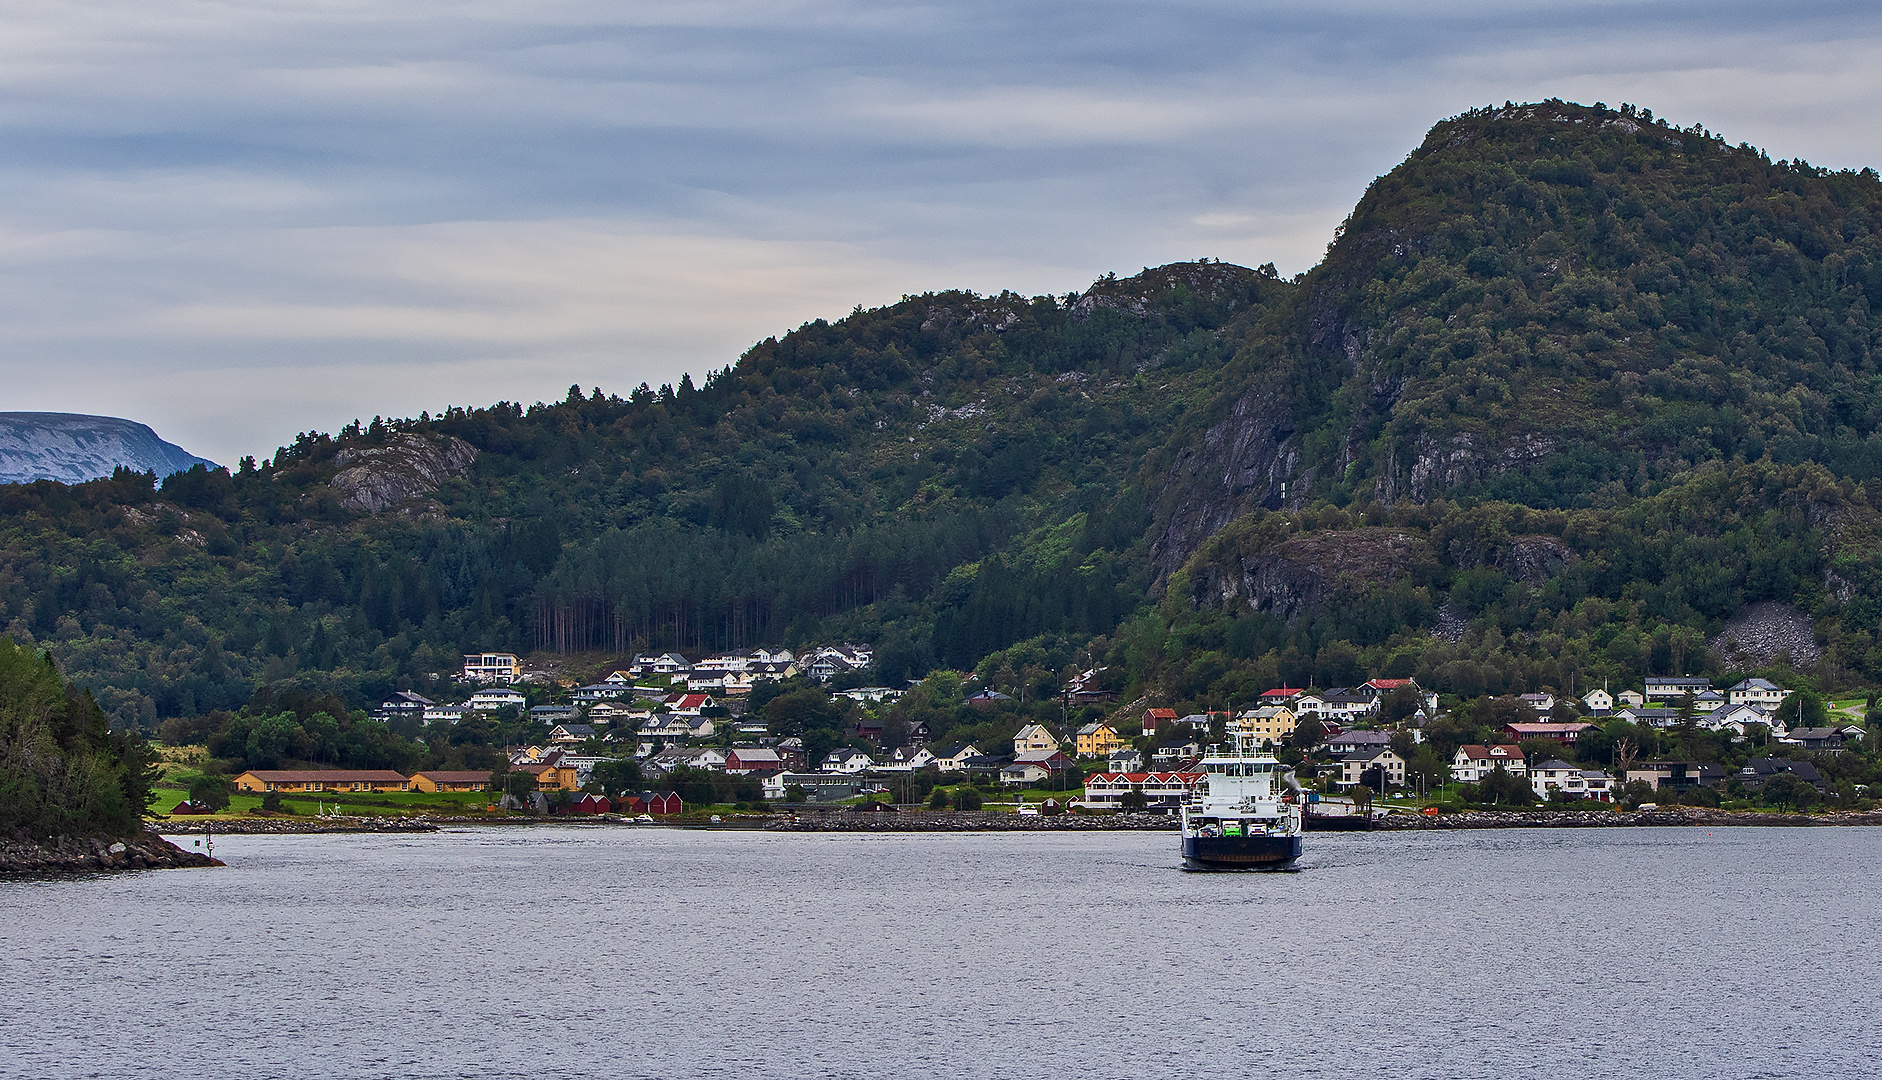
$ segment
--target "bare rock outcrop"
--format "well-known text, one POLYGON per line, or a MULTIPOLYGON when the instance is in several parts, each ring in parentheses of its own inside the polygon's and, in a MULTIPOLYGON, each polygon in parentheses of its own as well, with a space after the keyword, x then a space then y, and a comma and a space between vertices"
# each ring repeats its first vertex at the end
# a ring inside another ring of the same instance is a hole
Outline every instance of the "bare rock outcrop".
POLYGON ((1798 665, 1814 663, 1822 656, 1814 635, 1814 620, 1806 613, 1790 604, 1774 601, 1749 604, 1727 620, 1719 635, 1710 642, 1712 650, 1728 665, 1743 664, 1763 667, 1783 655, 1798 665))
POLYGON ((1215 606, 1241 600, 1257 611, 1268 611, 1290 620, 1317 609, 1338 592, 1370 589, 1390 583, 1422 564, 1436 561, 1427 541, 1410 533, 1388 528, 1364 528, 1299 534, 1266 549, 1239 554, 1227 560, 1213 561, 1197 567, 1194 588, 1199 602, 1215 606))
POLYGON ((430 495, 447 481, 465 476, 476 456, 475 448, 452 436, 402 433, 393 435, 384 446, 342 449, 335 460, 343 467, 329 482, 341 495, 342 505, 361 512, 379 513, 414 498, 430 495))

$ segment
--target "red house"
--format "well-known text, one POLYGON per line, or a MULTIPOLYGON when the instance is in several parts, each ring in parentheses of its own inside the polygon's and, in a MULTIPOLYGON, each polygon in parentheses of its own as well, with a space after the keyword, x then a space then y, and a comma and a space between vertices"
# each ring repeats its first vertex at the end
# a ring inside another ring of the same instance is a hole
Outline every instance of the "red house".
POLYGON ((1178 718, 1177 714, 1173 708, 1152 708, 1146 710, 1142 719, 1142 733, 1144 737, 1150 737, 1155 735, 1157 726, 1160 722, 1166 721, 1174 723, 1178 718))
POLYGON ((568 812, 578 814, 601 814, 609 812, 612 808, 612 804, 607 797, 590 793, 581 795, 570 802, 568 812))
POLYGON ((178 804, 170 811, 171 815, 183 815, 210 814, 214 812, 211 808, 193 803, 187 799, 178 804))
POLYGON ((626 813, 657 815, 673 815, 682 813, 684 809, 683 800, 674 792, 661 793, 646 791, 626 798, 624 808, 626 813))

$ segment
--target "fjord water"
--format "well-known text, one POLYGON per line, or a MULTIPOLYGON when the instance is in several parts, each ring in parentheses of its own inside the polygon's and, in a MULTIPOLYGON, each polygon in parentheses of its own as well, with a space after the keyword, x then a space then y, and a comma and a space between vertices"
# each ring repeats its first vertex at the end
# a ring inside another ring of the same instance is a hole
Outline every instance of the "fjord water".
POLYGON ((1882 874, 1882 829, 1562 830, 1312 836, 1297 874, 1180 873, 1172 834, 815 835, 561 827, 496 829, 416 836, 227 837, 216 842, 228 868, 0 884, 1 1075, 48 1077, 1077 1077, 1356 1076, 1851 1077, 1876 1075, 1878 927, 1873 898, 1882 874))

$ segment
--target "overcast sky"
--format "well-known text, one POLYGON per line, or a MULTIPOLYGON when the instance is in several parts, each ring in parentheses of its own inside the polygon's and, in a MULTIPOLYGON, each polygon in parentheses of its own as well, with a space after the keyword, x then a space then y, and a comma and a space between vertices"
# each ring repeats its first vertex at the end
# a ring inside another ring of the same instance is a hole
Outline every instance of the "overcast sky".
POLYGON ((1189 2, 1158 3, 529 0, 0 1, 0 409, 108 413, 147 422, 167 439, 225 463, 352 420, 464 404, 558 399, 572 382, 620 393, 731 363, 751 342, 806 322, 938 287, 1065 294, 1105 273, 1206 256, 1293 273, 1310 267, 1368 182, 1397 164, 1438 118, 1503 100, 1633 101, 1669 118, 1829 167, 1882 166, 1882 6, 1870 3, 1189 2))

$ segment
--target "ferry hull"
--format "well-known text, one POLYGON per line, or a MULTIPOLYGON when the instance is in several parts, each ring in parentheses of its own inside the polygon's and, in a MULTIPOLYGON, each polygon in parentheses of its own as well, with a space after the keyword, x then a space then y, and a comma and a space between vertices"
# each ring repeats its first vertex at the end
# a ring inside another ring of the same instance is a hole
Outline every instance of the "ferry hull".
POLYGON ((1264 870, 1286 868, 1299 857, 1302 849, 1300 836, 1183 837, 1182 851, 1185 868, 1205 870, 1264 870))

